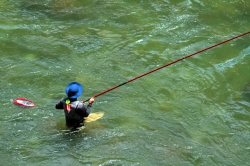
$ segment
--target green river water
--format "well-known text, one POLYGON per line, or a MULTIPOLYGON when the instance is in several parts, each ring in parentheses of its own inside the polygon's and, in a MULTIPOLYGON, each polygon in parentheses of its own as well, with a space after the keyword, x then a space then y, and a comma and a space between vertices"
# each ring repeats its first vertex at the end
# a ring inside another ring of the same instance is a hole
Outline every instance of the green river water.
POLYGON ((250 35, 244 36, 179 62, 97 97, 92 108, 92 112, 105 111, 103 118, 91 123, 86 123, 85 128, 78 133, 67 132, 63 111, 54 109, 56 103, 64 96, 65 87, 71 82, 76 81, 81 83, 85 89, 83 94, 79 99, 84 100, 105 90, 165 64, 250 30, 250 0, 244 0, 0 0, 0 69, 1 77, 0 155, 0 165, 9 166, 57 166, 99 165, 132 166, 136 165, 149 166, 156 165, 169 166, 209 166, 213 165, 242 166, 250 166, 250 77, 249 73, 250 55, 250 35), (24 108, 11 104, 18 97, 25 97, 35 102, 37 106, 33 108, 24 108))

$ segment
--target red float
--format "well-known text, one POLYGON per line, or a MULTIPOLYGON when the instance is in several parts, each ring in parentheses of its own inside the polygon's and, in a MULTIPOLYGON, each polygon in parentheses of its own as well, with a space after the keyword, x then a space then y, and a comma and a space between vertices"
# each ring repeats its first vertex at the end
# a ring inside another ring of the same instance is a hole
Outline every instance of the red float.
POLYGON ((32 107, 36 106, 36 104, 30 100, 29 100, 25 98, 18 98, 14 100, 13 103, 13 104, 25 107, 29 107, 27 108, 32 107))

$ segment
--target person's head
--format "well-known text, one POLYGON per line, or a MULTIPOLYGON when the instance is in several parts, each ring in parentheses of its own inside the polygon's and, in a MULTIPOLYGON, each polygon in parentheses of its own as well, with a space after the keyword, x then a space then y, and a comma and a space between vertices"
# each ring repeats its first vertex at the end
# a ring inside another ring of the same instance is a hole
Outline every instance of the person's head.
POLYGON ((67 86, 65 90, 66 94, 68 97, 68 98, 72 99, 76 99, 77 98, 82 94, 83 90, 83 88, 81 84, 77 82, 73 82, 71 83, 67 86))

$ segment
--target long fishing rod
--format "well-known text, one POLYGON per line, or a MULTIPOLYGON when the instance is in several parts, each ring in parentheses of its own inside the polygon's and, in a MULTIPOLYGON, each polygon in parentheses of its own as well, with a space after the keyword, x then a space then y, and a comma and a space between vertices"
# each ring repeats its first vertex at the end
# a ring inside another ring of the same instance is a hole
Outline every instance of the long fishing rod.
MULTIPOLYGON (((171 65, 188 58, 200 53, 208 50, 223 44, 238 38, 246 35, 250 33, 250 31, 244 33, 231 38, 218 43, 211 46, 205 48, 196 52, 183 57, 171 62, 157 68, 140 75, 129 80, 113 87, 108 89, 93 96, 93 98, 95 98, 102 95, 119 87, 136 80, 142 77, 152 73, 166 67, 171 65)), ((91 99, 86 99, 88 100, 84 100, 83 102, 89 101, 91 99)))

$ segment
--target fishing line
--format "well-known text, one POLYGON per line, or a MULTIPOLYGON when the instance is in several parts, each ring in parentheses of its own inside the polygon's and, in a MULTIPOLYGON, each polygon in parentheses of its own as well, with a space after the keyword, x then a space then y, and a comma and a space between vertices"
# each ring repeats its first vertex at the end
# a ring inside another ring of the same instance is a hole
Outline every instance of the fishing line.
MULTIPOLYGON (((250 33, 250 31, 244 33, 228 39, 218 43, 205 48, 196 52, 183 57, 171 62, 159 67, 145 73, 131 79, 127 81, 113 87, 108 89, 93 96, 93 98, 95 98, 102 95, 119 87, 136 80, 140 78, 150 74, 161 69, 176 63, 193 56, 200 53, 208 50, 223 44, 233 40, 241 37, 246 35, 250 33)), ((85 102, 90 100, 90 98, 89 97, 89 99, 82 101, 85 102)))

